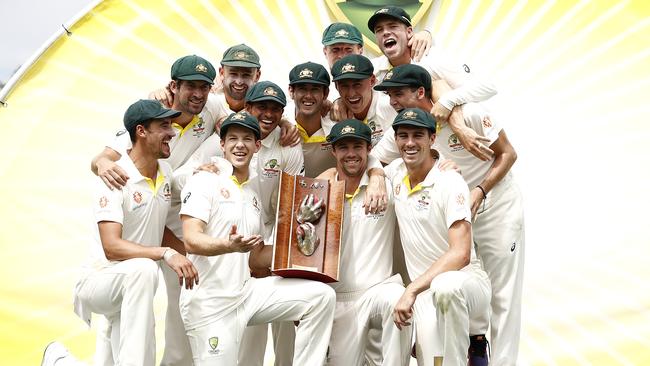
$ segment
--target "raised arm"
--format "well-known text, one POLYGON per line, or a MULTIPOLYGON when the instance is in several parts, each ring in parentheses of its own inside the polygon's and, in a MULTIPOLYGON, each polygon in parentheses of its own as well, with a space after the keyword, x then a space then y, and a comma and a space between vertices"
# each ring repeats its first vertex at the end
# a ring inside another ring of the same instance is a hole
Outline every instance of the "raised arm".
POLYGON ((122 155, 110 147, 105 147, 102 151, 91 160, 91 169, 94 174, 100 177, 106 186, 110 189, 121 189, 129 178, 126 172, 118 165, 116 163, 122 155))

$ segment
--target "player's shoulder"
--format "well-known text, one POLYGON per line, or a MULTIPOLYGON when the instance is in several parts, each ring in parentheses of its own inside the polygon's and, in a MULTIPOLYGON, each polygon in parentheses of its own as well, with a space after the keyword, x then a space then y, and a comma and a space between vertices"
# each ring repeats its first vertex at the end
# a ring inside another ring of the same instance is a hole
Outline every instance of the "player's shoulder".
POLYGON ((463 178, 461 174, 452 169, 441 171, 436 167, 435 177, 436 185, 442 188, 447 189, 454 189, 463 188, 467 189, 467 183, 463 178))
POLYGON ((391 163, 384 167, 384 171, 388 180, 394 183, 397 178, 398 180, 402 179, 406 172, 406 167, 402 159, 399 158, 392 161, 391 163))

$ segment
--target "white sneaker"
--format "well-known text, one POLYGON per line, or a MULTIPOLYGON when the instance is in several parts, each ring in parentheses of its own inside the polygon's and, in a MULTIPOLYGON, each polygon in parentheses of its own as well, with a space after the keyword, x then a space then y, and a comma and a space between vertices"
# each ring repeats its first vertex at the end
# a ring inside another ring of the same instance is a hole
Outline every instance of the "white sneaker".
POLYGON ((57 341, 53 341, 47 345, 44 351, 43 358, 40 366, 53 366, 60 360, 69 356, 69 352, 62 343, 57 341))

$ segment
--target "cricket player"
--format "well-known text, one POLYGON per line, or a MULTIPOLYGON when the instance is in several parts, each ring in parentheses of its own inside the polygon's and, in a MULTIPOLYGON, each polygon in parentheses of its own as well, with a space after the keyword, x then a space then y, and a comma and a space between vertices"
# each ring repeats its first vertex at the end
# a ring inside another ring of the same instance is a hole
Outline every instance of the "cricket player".
POLYGON ((467 102, 480 102, 488 99, 496 94, 496 88, 492 83, 480 80, 475 75, 470 73, 470 68, 466 65, 461 65, 451 60, 441 49, 434 47, 430 50, 427 56, 418 61, 412 58, 412 51, 407 43, 413 32, 410 15, 401 8, 393 6, 386 6, 377 10, 368 20, 368 27, 375 35, 377 43, 383 55, 373 60, 375 75, 381 80, 394 67, 413 62, 427 69, 433 80, 445 79, 453 89, 446 92, 434 106, 432 113, 437 121, 445 121, 449 119, 449 123, 465 148, 481 160, 488 160, 493 153, 485 143, 489 142, 487 138, 478 135, 471 129, 465 126, 459 114, 450 117, 451 110, 467 102))
POLYGON ((190 177, 183 191, 183 205, 181 211, 185 244, 189 257, 197 267, 202 282, 193 290, 183 291, 181 297, 181 312, 190 341, 195 365, 236 365, 239 345, 245 326, 280 321, 298 321, 294 359, 294 365, 323 365, 331 330, 335 299, 334 291, 327 285, 306 280, 271 277, 258 279, 250 277, 250 269, 270 269, 271 247, 263 245, 262 203, 258 194, 259 182, 250 166, 253 156, 262 146, 260 125, 254 116, 244 111, 230 115, 224 122, 220 131, 222 149, 231 171, 220 170, 219 174, 200 172, 190 177))
MULTIPOLYGON (((189 157, 214 130, 218 120, 227 115, 226 111, 209 92, 217 72, 210 62, 196 55, 180 57, 172 64, 171 73, 170 89, 173 94, 172 108, 182 113, 172 119, 172 127, 175 133, 169 144, 171 151, 169 156, 166 160, 174 171, 184 163, 189 157)), ((183 331, 183 326, 178 309, 178 301, 180 290, 175 273, 162 266, 168 300, 165 325, 165 350, 161 364, 164 366, 185 365, 191 362, 191 353, 188 341, 183 331)), ((115 139, 93 160, 92 171, 100 176, 107 186, 119 189, 127 182, 130 176, 115 162, 131 148, 131 142, 125 130, 117 132, 115 139)), ((163 245, 171 247, 184 255, 184 246, 182 242, 182 231, 179 217, 180 203, 180 192, 174 188, 175 182, 172 186, 172 198, 167 220, 163 245)), ((173 172, 168 178, 175 181, 175 177, 173 172)), ((102 342, 101 331, 97 342, 102 342)), ((99 359, 105 358, 98 354, 99 359)))
POLYGON ((389 130, 396 113, 388 102, 387 98, 382 98, 381 93, 377 92, 372 89, 376 82, 376 78, 373 74, 373 66, 369 59, 361 55, 348 55, 335 62, 331 70, 336 88, 341 96, 341 99, 349 111, 351 111, 355 119, 361 120, 371 128, 372 134, 372 146, 374 147, 381 139, 386 131, 389 130))
MULTIPOLYGON (((448 124, 443 123, 438 126, 434 148, 457 163, 470 190, 470 205, 472 212, 473 239, 477 252, 490 279, 492 290, 490 327, 491 365, 516 365, 520 333, 525 240, 522 196, 510 170, 516 160, 517 155, 504 130, 485 108, 475 102, 462 105, 464 123, 478 134, 490 138, 490 148, 495 154, 489 161, 479 160, 462 146, 448 124)), ((439 97, 450 89, 444 81, 434 81, 432 90, 429 73, 423 68, 412 64, 406 64, 394 68, 375 89, 387 91, 395 110, 414 107, 429 111, 439 97)), ((478 352, 474 357, 479 358, 485 351, 484 340, 472 339, 471 353, 478 352)))
POLYGON ((158 260, 163 260, 165 264, 174 274, 176 283, 191 288, 198 282, 197 271, 189 260, 173 248, 161 246, 166 219, 171 201, 170 177, 172 168, 164 160, 170 156, 170 142, 174 136, 171 119, 181 117, 181 112, 164 108, 155 100, 140 100, 129 107, 124 116, 124 125, 133 146, 116 162, 130 178, 121 190, 111 190, 98 180, 98 190, 94 210, 97 223, 95 239, 91 247, 91 257, 84 275, 75 287, 75 312, 90 325, 91 312, 105 315, 109 322, 112 357, 119 365, 155 365, 155 351, 153 299, 158 283, 158 260))
POLYGON ((398 148, 402 157, 386 167, 386 173, 391 180, 395 196, 395 206, 406 263, 412 281, 407 287, 394 309, 394 322, 401 329, 415 321, 418 365, 434 365, 435 358, 441 358, 442 365, 465 365, 467 361, 470 336, 484 336, 488 328, 490 304, 490 284, 487 275, 482 269, 472 244, 470 197, 467 185, 460 175, 453 171, 439 171, 438 162, 430 147, 435 141, 436 123, 430 114, 418 108, 406 108, 398 114, 393 124, 398 148))
POLYGON ((339 271, 339 281, 332 285, 337 295, 336 309, 329 348, 327 365, 360 365, 364 363, 364 356, 369 340, 369 331, 373 323, 380 323, 381 355, 379 364, 390 365, 408 365, 411 346, 411 329, 398 330, 393 323, 392 310, 404 290, 400 274, 393 276, 393 239, 396 229, 396 221, 390 184, 385 178, 384 183, 388 192, 388 203, 385 211, 377 213, 366 213, 363 206, 363 198, 369 182, 367 171, 372 132, 368 126, 359 120, 344 120, 334 126, 326 139, 333 145, 332 154, 336 160, 336 175, 333 179, 346 181, 346 197, 343 217, 339 271))

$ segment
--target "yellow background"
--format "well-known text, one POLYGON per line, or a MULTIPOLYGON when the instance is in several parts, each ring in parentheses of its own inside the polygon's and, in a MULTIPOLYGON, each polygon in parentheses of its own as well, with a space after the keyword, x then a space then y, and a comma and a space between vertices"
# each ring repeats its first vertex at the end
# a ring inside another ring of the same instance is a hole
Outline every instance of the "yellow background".
MULTIPOLYGON (((650 71, 650 3, 644 0, 616 1, 562 1, 444 1, 432 30, 438 44, 475 71, 495 81, 501 93, 493 101, 520 156, 514 170, 526 196, 527 254, 523 323, 520 363, 536 365, 650 365, 650 253, 648 235, 650 140, 650 71)), ((72 312, 71 294, 90 241, 90 161, 121 124, 122 113, 130 103, 168 82, 170 64, 181 55, 197 53, 217 63, 226 47, 244 41, 258 51, 262 60, 262 77, 286 86, 288 71, 293 65, 309 60, 324 63, 320 43, 321 31, 334 19, 324 3, 316 0, 252 1, 176 1, 103 1, 71 27, 72 36, 61 36, 25 74, 5 100, 8 106, 0 109, 0 125, 5 135, 0 148, 0 241, 2 272, 0 287, 0 365, 38 365, 44 347, 50 340, 61 340, 76 355, 89 361, 94 349, 94 336, 72 312)), ((158 349, 162 351, 163 295, 157 299, 158 349)))

